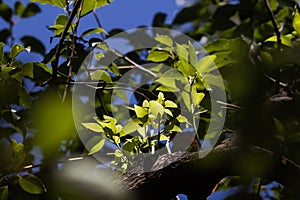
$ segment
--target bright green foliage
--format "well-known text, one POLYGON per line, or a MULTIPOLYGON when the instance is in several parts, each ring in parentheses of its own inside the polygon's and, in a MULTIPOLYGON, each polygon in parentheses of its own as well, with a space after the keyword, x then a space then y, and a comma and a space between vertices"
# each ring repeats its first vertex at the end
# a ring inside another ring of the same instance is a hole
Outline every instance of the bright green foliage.
POLYGON ((31 0, 31 2, 38 2, 43 4, 47 4, 60 7, 63 8, 66 6, 66 1, 64 0, 31 0))
POLYGON ((47 191, 44 184, 42 182, 38 177, 30 174, 31 175, 26 175, 21 177, 20 175, 19 179, 19 183, 22 188, 22 189, 31 194, 41 194, 47 191))

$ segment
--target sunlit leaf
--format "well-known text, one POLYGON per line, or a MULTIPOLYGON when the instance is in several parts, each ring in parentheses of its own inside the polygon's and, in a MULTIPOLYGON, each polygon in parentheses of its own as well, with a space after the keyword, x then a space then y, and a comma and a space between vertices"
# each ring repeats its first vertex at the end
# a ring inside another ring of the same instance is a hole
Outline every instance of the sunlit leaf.
POLYGON ((123 131, 127 133, 128 134, 133 132, 140 128, 141 128, 138 123, 137 123, 133 121, 129 121, 124 125, 123 130, 123 131))
POLYGON ((155 115, 156 117, 160 114, 161 117, 164 113, 164 109, 163 106, 158 102, 156 101, 150 101, 149 104, 149 112, 155 115))
POLYGON ((110 75, 106 72, 102 70, 97 70, 91 74, 91 79, 94 80, 99 80, 97 81, 101 80, 107 82, 112 82, 110 75))
POLYGON ((163 51, 151 50, 148 56, 147 57, 148 60, 155 62, 162 62, 168 59, 169 57, 169 53, 165 51, 163 51))
POLYGON ((63 8, 66 6, 66 1, 64 0, 31 0, 31 2, 38 2, 42 4, 48 4, 53 6, 57 6, 63 8))
POLYGON ((134 109, 136 114, 138 118, 143 118, 146 114, 147 116, 148 112, 145 108, 135 105, 134 104, 134 109))
POLYGON ((83 32, 81 36, 82 37, 88 36, 92 34, 96 34, 103 33, 108 34, 104 29, 100 28, 96 28, 92 29, 89 29, 83 32))
POLYGON ((19 176, 19 183, 22 189, 31 194, 41 194, 47 191, 45 186, 40 179, 37 176, 30 174, 29 175, 21 176, 19 176))
POLYGON ((21 52, 25 50, 26 49, 22 46, 18 44, 14 44, 12 48, 11 47, 10 56, 13 60, 20 52, 21 52))
POLYGON ((208 73, 216 69, 214 61, 217 58, 216 55, 209 55, 211 56, 206 56, 201 59, 197 64, 197 69, 199 74, 208 73))
POLYGON ((172 47, 173 45, 173 41, 169 36, 165 35, 159 35, 160 36, 156 36, 154 39, 162 44, 166 45, 167 46, 172 47))
POLYGON ((293 20, 293 27, 297 33, 298 34, 300 34, 300 15, 297 9, 296 8, 295 13, 293 20))
POLYGON ((105 143, 105 139, 103 139, 99 141, 96 145, 92 147, 88 154, 89 155, 91 155, 101 150, 105 143))
MULTIPOLYGON (((281 43, 287 46, 292 47, 292 35, 284 35, 280 37, 281 41, 281 43)), ((273 36, 271 37, 264 41, 267 42, 277 42, 277 36, 273 36)))
POLYGON ((165 107, 170 108, 177 108, 177 104, 172 101, 168 100, 166 100, 165 103, 165 107))
POLYGON ((101 126, 99 124, 95 123, 82 123, 82 125, 86 128, 95 132, 100 132, 98 133, 103 132, 103 130, 101 126))

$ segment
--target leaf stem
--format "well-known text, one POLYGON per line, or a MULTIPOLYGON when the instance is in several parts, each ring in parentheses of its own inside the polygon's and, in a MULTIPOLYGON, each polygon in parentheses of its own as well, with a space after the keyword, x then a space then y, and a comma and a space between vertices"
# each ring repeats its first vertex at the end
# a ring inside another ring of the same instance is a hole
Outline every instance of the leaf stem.
POLYGON ((268 0, 264 0, 264 3, 265 5, 269 15, 270 15, 271 19, 275 34, 276 34, 277 40, 277 45, 279 46, 277 46, 279 50, 281 49, 281 45, 282 43, 281 38, 281 34, 277 25, 277 23, 273 12, 271 8, 270 4, 268 0))

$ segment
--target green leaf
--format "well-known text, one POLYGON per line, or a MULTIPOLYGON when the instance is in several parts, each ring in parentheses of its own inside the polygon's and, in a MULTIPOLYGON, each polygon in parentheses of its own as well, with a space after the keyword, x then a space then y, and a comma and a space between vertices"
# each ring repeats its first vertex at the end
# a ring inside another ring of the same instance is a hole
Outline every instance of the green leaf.
POLYGON ((159 35, 160 36, 156 36, 154 39, 162 44, 166 45, 167 46, 172 47, 173 45, 173 41, 169 36, 165 35, 159 35))
POLYGON ((110 75, 106 72, 102 70, 97 70, 91 74, 91 79, 94 80, 101 80, 107 82, 112 82, 110 75))
POLYGON ((15 15, 19 16, 20 15, 24 12, 25 8, 22 2, 18 1, 16 1, 14 5, 14 11, 15 15))
MULTIPOLYGON (((58 15, 55 21, 55 24, 54 25, 49 27, 49 29, 54 30, 55 35, 60 35, 63 31, 68 20, 68 17, 66 15, 62 14, 61 14, 59 15, 58 15)), ((68 31, 69 31, 73 30, 70 28, 72 27, 71 25, 68 31)), ((72 25, 74 24, 73 22, 72 25)))
POLYGON ((38 2, 42 4, 48 4, 53 6, 57 6, 63 8, 66 6, 66 1, 64 0, 31 0, 31 2, 38 2))
POLYGON ((148 114, 148 111, 144 108, 140 106, 136 105, 134 105, 134 109, 136 114, 138 118, 142 118, 148 114))
POLYGON ((92 147, 88 154, 89 155, 91 155, 101 150, 105 143, 105 139, 103 139, 99 141, 96 145, 92 147))
POLYGON ((161 105, 162 103, 163 102, 165 98, 164 99, 164 94, 161 92, 159 92, 157 102, 159 102, 161 105))
POLYGON ((4 55, 4 51, 3 46, 4 48, 4 43, 0 42, 0 63, 2 63, 2 60, 4 55))
POLYGON ((195 67, 197 63, 197 55, 196 50, 193 45, 192 45, 190 41, 189 42, 188 52, 189 56, 189 61, 192 66, 195 67))
POLYGON ((82 37, 88 36, 92 34, 95 34, 104 33, 108 35, 108 34, 104 29, 100 28, 92 28, 94 29, 89 29, 83 32, 81 36, 82 37))
POLYGON ((45 46, 42 43, 42 42, 34 37, 30 36, 24 36, 21 38, 20 39, 23 44, 25 48, 26 47, 30 46, 31 50, 31 51, 39 53, 43 55, 45 54, 46 50, 45 46))
MULTIPOLYGON (((292 36, 290 33, 289 35, 285 35, 280 37, 281 41, 281 43, 287 46, 292 47, 292 36)), ((264 41, 267 42, 277 42, 277 36, 273 36, 271 37, 264 41)))
POLYGON ((14 164, 17 166, 19 166, 24 162, 25 158, 26 154, 25 156, 24 145, 22 143, 18 143, 14 140, 12 140, 12 146, 11 144, 13 152, 12 153, 12 157, 14 161, 14 164))
POLYGON ((139 124, 133 121, 128 121, 125 125, 124 124, 123 131, 127 133, 128 134, 134 132, 140 128, 141 128, 139 124))
POLYGON ((164 108, 159 102, 155 101, 154 102, 153 100, 149 102, 149 112, 153 114, 153 115, 157 117, 158 115, 159 113, 161 117, 164 113, 164 108))
POLYGON ((118 150, 115 151, 115 156, 118 157, 122 157, 123 155, 122 151, 118 150))
POLYGON ((10 21, 12 17, 13 12, 11 8, 5 3, 2 3, 1 1, 0 6, 0 17, 2 17, 6 22, 10 22, 10 21))
POLYGON ((2 186, 4 187, 0 187, 0 200, 7 200, 8 199, 9 189, 8 191, 8 186, 2 186))
POLYGON ((214 61, 217 57, 216 55, 209 55, 211 56, 206 56, 201 59, 197 64, 197 67, 196 65, 199 74, 208 73, 216 69, 214 61))
POLYGON ((103 131, 102 127, 98 124, 96 123, 82 123, 82 125, 86 128, 95 132, 97 132, 102 133, 103 131))
POLYGON ((83 7, 81 12, 81 16, 87 15, 89 13, 95 9, 105 6, 111 3, 114 0, 91 0, 87 1, 84 1, 83 3, 83 7))
POLYGON ((113 73, 117 76, 118 76, 122 75, 120 74, 118 66, 114 63, 110 63, 112 64, 106 69, 113 73))
POLYGON ((11 47, 10 56, 13 60, 20 52, 21 52, 25 50, 26 49, 22 46, 18 44, 14 44, 12 48, 11 47))
POLYGON ((285 134, 285 131, 283 126, 281 122, 277 119, 274 117, 273 116, 273 120, 278 134, 282 136, 286 135, 285 134))
POLYGON ((170 108, 177 108, 177 104, 172 101, 168 100, 166 100, 165 103, 165 107, 170 108))
POLYGON ((182 93, 182 97, 185 104, 188 110, 191 111, 191 103, 190 94, 188 92, 184 91, 182 93))
POLYGON ((169 57, 169 53, 165 51, 151 50, 148 56, 147 55, 147 60, 149 60, 155 62, 162 62, 168 59, 169 57))
POLYGON ((37 5, 33 3, 29 3, 26 7, 24 11, 23 12, 22 11, 21 18, 25 18, 30 17, 36 15, 36 14, 41 12, 41 9, 37 5))
POLYGON ((30 96, 26 88, 22 86, 20 87, 19 88, 19 92, 18 90, 19 98, 19 105, 26 107, 31 107, 31 103, 32 103, 30 96))
POLYGON ((188 62, 189 54, 188 50, 187 49, 186 45, 176 44, 176 49, 177 55, 181 57, 181 58, 187 62, 188 62))
POLYGON ((37 176, 30 174, 21 177, 20 175, 19 178, 19 183, 22 189, 27 192, 31 194, 41 194, 47 191, 45 186, 42 182, 37 176))
POLYGON ((293 26, 293 27, 297 33, 298 34, 300 34, 300 15, 297 9, 295 9, 295 14, 293 20, 293 24, 292 22, 293 26))
POLYGON ((104 53, 102 52, 98 52, 94 54, 94 58, 99 61, 101 59, 105 57, 104 53))

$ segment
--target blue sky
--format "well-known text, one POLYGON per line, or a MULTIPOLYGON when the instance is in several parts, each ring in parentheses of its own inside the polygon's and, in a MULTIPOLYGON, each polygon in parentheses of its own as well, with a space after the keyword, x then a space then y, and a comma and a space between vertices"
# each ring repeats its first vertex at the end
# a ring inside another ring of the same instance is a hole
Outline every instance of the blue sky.
MULTIPOLYGON (((103 28, 108 31, 114 28, 121 28, 126 30, 134 28, 141 25, 151 26, 154 15, 158 12, 163 12, 167 14, 167 21, 169 22, 172 20, 179 8, 176 4, 176 0, 116 0, 108 6, 103 7, 97 10, 98 15, 101 21, 103 28)), ((18 38, 24 35, 32 35, 39 39, 49 48, 50 44, 49 37, 53 34, 47 28, 47 26, 52 26, 57 15, 65 12, 61 9, 62 8, 39 4, 42 12, 36 16, 31 18, 18 20, 13 30, 13 34, 18 38)), ((96 28, 97 26, 95 19, 91 14, 83 18, 81 22, 79 32, 91 28, 96 28)), ((2 0, 10 5, 14 4, 17 0, 2 0)), ((8 26, 1 19, 0 23, 0 27, 8 26)), ((25 4, 31 1, 29 0, 21 0, 25 4)), ((53 44, 57 44, 55 40, 53 44)))

